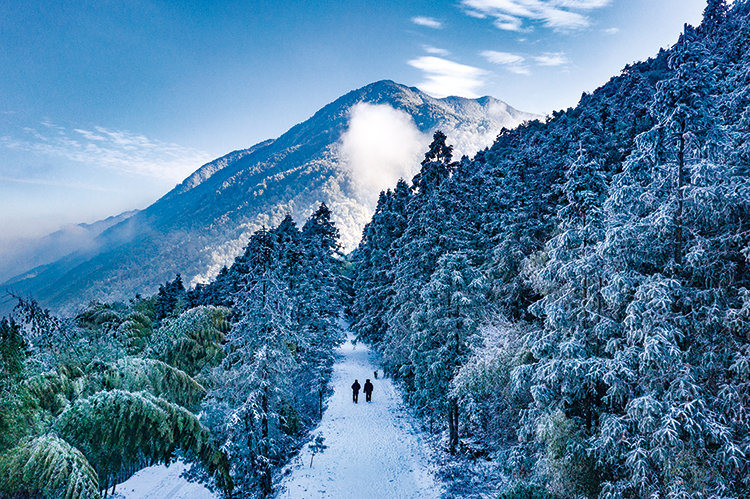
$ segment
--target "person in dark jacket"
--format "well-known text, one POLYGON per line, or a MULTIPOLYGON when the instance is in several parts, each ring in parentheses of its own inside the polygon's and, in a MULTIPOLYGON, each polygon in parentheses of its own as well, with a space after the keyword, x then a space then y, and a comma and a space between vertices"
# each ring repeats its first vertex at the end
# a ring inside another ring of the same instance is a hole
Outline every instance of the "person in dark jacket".
POLYGON ((366 379, 366 381, 364 387, 364 391, 366 395, 366 402, 370 402, 371 400, 372 392, 374 387, 373 386, 369 379, 366 379))
POLYGON ((351 387, 353 391, 353 401, 354 403, 358 403, 358 394, 361 387, 361 386, 356 379, 351 387))

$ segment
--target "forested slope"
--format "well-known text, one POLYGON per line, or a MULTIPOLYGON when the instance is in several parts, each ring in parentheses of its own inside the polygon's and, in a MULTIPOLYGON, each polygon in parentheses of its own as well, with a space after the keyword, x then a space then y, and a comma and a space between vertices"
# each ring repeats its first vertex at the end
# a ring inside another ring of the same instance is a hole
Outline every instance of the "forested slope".
POLYGON ((279 226, 253 233, 243 254, 210 287, 186 291, 179 275, 151 297, 136 296, 127 302, 92 303, 77 316, 59 319, 33 301, 20 299, 12 318, 0 320, 0 498, 36 497, 78 499, 105 497, 137 470, 154 463, 168 463, 179 457, 196 465, 191 474, 229 497, 268 497, 273 491, 273 476, 305 439, 308 430, 319 420, 337 345, 343 340, 338 321, 342 305, 337 230, 330 220, 330 211, 322 204, 300 230, 288 215, 279 226))
MULTIPOLYGON (((419 150, 410 145, 408 153, 402 146, 372 168, 359 164, 361 156, 372 162, 377 133, 359 131, 358 122, 374 129, 404 126, 413 134, 414 145, 427 144, 431 133, 438 127, 452 132, 458 148, 473 152, 488 145, 503 126, 511 127, 536 115, 519 111, 492 97, 473 99, 454 97, 436 99, 416 89, 385 80, 373 83, 352 91, 325 106, 309 119, 293 127, 276 139, 264 141, 250 148, 233 152, 206 164, 155 203, 131 217, 109 228, 71 254, 64 254, 5 282, 0 282, 0 291, 33 296, 41 304, 59 313, 73 314, 92 300, 105 301, 124 300, 136 293, 151 294, 166 280, 180 272, 188 285, 211 282, 223 266, 230 265, 245 246, 251 234, 261 228, 278 225, 288 213, 297 221, 305 220, 322 201, 332 208, 334 218, 341 233, 341 244, 351 249, 358 242, 361 229, 374 210, 377 193, 383 186, 371 187, 372 180, 391 170, 413 172, 418 165, 419 150), (359 109, 378 109, 389 117, 383 121, 373 117, 356 119, 359 109), (364 140, 355 139, 356 146, 348 147, 351 133, 364 140)), ((7 314, 13 306, 0 299, 0 314, 7 314)))
POLYGON ((266 497, 273 493, 274 476, 319 419, 336 348, 342 339, 337 320, 345 307, 359 338, 372 344, 418 414, 445 436, 445 446, 456 461, 477 455, 503 466, 509 484, 502 497, 597 497, 608 498, 747 497, 750 489, 750 155, 750 0, 709 0, 701 27, 688 27, 675 45, 647 61, 634 64, 572 108, 500 134, 492 147, 454 162, 451 138, 437 131, 416 177, 383 192, 358 248, 346 261, 338 252, 338 233, 328 207, 320 205, 300 230, 289 215, 275 227, 254 232, 244 251, 209 284, 186 290, 179 275, 150 297, 136 296, 127 302, 93 303, 75 317, 60 320, 31 301, 20 300, 13 319, 0 321, 0 496, 98 497, 145 463, 170 461, 178 454, 199 464, 195 474, 232 497, 266 497))
POLYGON ((747 106, 750 101, 750 2, 709 0, 701 27, 687 27, 677 43, 648 61, 634 64, 591 94, 584 94, 576 107, 502 133, 490 149, 454 162, 449 138, 437 132, 418 176, 385 192, 355 254, 353 329, 380 351, 389 373, 400 380, 415 408, 427 418, 437 417, 448 434, 448 450, 460 453, 464 436, 481 441, 487 453, 505 464, 514 484, 505 495, 546 494, 568 497, 747 497, 749 472, 750 282, 750 191, 747 106))

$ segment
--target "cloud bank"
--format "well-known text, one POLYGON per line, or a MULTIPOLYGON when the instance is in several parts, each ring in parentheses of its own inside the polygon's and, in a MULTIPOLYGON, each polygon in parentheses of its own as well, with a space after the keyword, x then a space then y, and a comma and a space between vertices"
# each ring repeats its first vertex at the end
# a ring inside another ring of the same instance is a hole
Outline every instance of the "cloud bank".
POLYGON ((425 80, 417 85, 422 91, 439 98, 453 95, 471 98, 475 98, 479 96, 475 90, 484 85, 484 76, 488 73, 480 68, 460 64, 443 58, 428 56, 408 61, 408 64, 422 71, 425 80))
POLYGON ((44 120, 40 129, 24 128, 25 135, 18 137, 0 136, 0 147, 54 157, 64 158, 72 161, 90 164, 130 174, 178 182, 200 166, 212 159, 208 153, 191 148, 147 138, 143 135, 126 131, 112 130, 97 125, 93 130, 79 129, 69 130, 44 120))
POLYGON ((529 22, 539 22, 545 27, 559 31, 567 31, 581 29, 590 26, 589 18, 580 12, 601 8, 609 4, 612 0, 462 0, 461 4, 468 15, 480 18, 494 18, 493 24, 499 29, 513 31, 522 31, 529 22))
POLYGON ((342 135, 339 151, 339 158, 344 168, 348 170, 360 196, 365 204, 374 209, 379 192, 394 186, 399 178, 403 178, 409 182, 417 172, 430 138, 418 130, 411 116, 405 112, 386 105, 374 105, 366 103, 360 103, 351 108, 348 130, 342 135))

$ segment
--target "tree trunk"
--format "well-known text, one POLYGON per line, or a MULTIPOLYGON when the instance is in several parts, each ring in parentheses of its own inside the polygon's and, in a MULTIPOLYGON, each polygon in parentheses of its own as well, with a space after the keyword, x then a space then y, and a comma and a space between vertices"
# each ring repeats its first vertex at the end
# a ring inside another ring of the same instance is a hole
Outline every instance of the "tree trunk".
POLYGON ((684 126, 683 124, 679 138, 678 162, 677 195, 677 210, 675 216, 675 247, 674 260, 677 265, 681 265, 682 261, 683 241, 682 218, 683 210, 683 196, 684 174, 684 148, 685 144, 684 133, 684 126))
POLYGON ((322 421, 323 411, 323 397, 324 391, 321 387, 321 389, 319 389, 319 412, 320 418, 322 421))
POLYGON ((451 454, 455 454, 456 449, 458 446, 459 439, 458 430, 458 419, 459 413, 458 404, 456 399, 450 399, 448 415, 449 423, 449 449, 451 454))
MULTIPOLYGON (((586 225, 586 212, 583 210, 582 215, 583 250, 583 254, 584 262, 586 263, 588 255, 586 225)), ((584 308, 588 295, 588 274, 584 276, 583 290, 583 294, 584 308)), ((585 322, 584 323, 584 327, 586 327, 585 322)), ((584 322, 585 320, 585 314, 584 316, 584 322)))
POLYGON ((264 459, 261 480, 261 487, 264 498, 268 496, 273 492, 270 463, 268 463, 270 451, 268 444, 269 432, 268 411, 269 407, 268 400, 268 396, 266 391, 264 391, 261 402, 263 413, 261 421, 262 439, 261 449, 264 459))

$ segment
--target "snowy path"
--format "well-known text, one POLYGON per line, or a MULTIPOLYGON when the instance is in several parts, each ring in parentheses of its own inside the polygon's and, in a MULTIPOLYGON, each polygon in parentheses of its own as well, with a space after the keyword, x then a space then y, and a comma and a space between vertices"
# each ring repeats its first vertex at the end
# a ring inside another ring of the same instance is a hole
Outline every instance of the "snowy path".
POLYGON ((149 467, 140 471, 128 480, 116 487, 116 494, 111 499, 217 499, 215 495, 199 483, 191 483, 180 477, 181 473, 186 469, 186 465, 179 460, 168 467, 162 465, 149 467))
MULTIPOLYGON (((427 459, 423 439, 413 428, 408 414, 404 411, 401 397, 389 379, 374 379, 369 349, 361 344, 354 346, 350 339, 338 350, 342 357, 335 366, 331 383, 334 390, 320 424, 313 434, 322 435, 328 448, 314 457, 313 468, 309 467, 311 452, 306 446, 286 469, 278 488, 277 499, 434 499, 440 498, 440 488, 427 468, 427 459), (371 379, 374 389, 371 403, 365 403, 365 395, 361 392, 358 405, 352 402, 351 385, 356 378, 362 386, 367 378, 371 379)), ((153 466, 140 471, 130 479, 117 487, 117 492, 113 499, 213 499, 217 497, 200 484, 188 482, 179 476, 186 467, 182 462, 176 462, 169 467, 153 466)))
POLYGON ((286 475, 281 481, 277 499, 324 499, 353 499, 440 498, 440 488, 427 468, 427 458, 422 437, 413 429, 409 416, 403 409, 402 399, 389 379, 374 379, 369 349, 363 344, 354 345, 348 340, 340 349, 341 359, 334 367, 332 386, 334 390, 319 426, 313 433, 324 437, 327 450, 315 455, 312 469, 310 465, 311 452, 308 447, 303 448, 298 457, 285 469, 286 475), (359 404, 353 404, 350 386, 356 378, 363 386, 366 378, 370 379, 374 386, 372 402, 366 404, 364 394, 360 393, 359 404))

